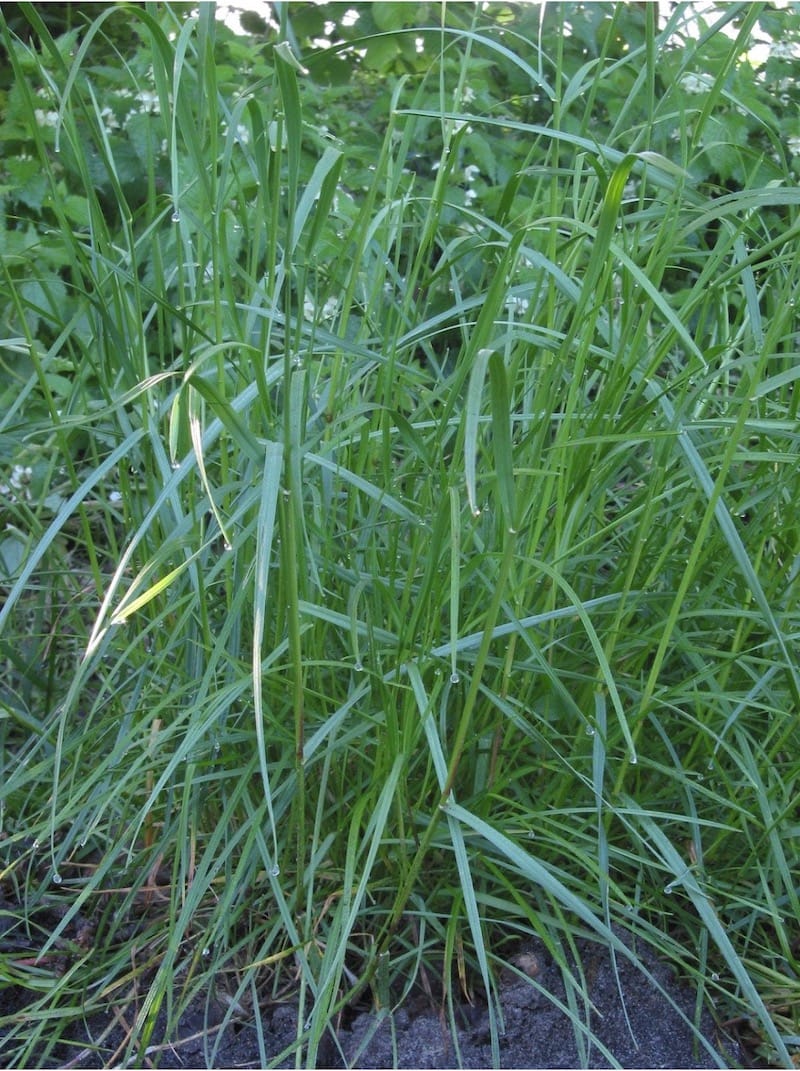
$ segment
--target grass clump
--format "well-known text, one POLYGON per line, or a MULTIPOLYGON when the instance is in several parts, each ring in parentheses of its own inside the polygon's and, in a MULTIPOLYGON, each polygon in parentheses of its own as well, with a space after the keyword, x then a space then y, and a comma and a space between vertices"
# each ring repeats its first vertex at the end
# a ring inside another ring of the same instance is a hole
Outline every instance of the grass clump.
POLYGON ((781 128, 743 55, 770 13, 735 4, 692 38, 679 5, 668 22, 611 4, 547 15, 447 9, 439 25, 397 23, 298 57, 288 16, 261 50, 217 25, 213 10, 107 8, 89 24, 56 39, 28 8, 29 34, 3 29, 12 71, 1 134, 16 155, 5 165, 2 302, 2 588, 3 885, 10 923, 37 956, 3 953, 5 976, 30 994, 24 1021, 5 1021, 4 1058, 22 1065, 51 1055, 71 1010, 137 1009, 123 1062, 143 1056, 163 1007, 171 1023, 209 985, 263 1032, 257 997, 293 992, 299 1001, 296 1061, 310 1067, 333 1017, 358 997, 387 1009, 428 974, 495 1002, 494 973, 524 934, 542 937, 568 972, 573 935, 594 935, 627 957, 626 930, 669 958, 725 1016, 750 1018, 767 1058, 788 1066, 797 1037, 797 567, 797 191, 781 128), (380 51, 381 62, 407 66, 385 89, 362 70, 361 90, 319 86, 337 61, 380 51), (576 65, 561 19, 595 40, 594 59, 576 65), (124 18, 141 43, 122 60, 111 28, 124 18), (320 101, 340 125, 321 129, 320 101), (703 78, 687 106, 687 78, 703 78))

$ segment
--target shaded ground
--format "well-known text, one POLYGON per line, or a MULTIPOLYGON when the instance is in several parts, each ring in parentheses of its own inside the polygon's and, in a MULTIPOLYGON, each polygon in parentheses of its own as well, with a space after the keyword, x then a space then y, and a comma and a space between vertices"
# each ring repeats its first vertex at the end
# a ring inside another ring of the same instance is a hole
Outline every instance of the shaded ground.
MULTIPOLYGON (((579 1051, 572 1022, 561 1008, 567 1003, 561 972, 542 947, 530 942, 514 959, 519 973, 508 972, 500 981, 500 995, 505 1029, 498 1042, 501 1068, 564 1068, 620 1066, 624 1068, 705 1068, 742 1066, 743 1054, 735 1042, 721 1035, 707 1011, 701 1020, 705 1044, 698 1041, 689 1023, 694 1017, 695 993, 676 985, 668 968, 646 957, 646 963, 666 995, 646 981, 643 974, 626 960, 617 963, 618 985, 608 951, 599 945, 579 945, 591 1002, 590 1025, 598 1043, 579 1051)), ((199 1067, 258 1068, 276 1059, 294 1041, 297 1010, 291 1003, 267 1005, 261 1009, 265 1049, 261 1050, 252 1015, 225 1022, 223 1003, 211 998, 183 1017, 177 1036, 154 1038, 144 1061, 125 1064, 121 1061, 132 1018, 84 1022, 77 1018, 69 1030, 75 1045, 60 1044, 50 1059, 29 1066, 47 1067, 158 1066, 166 1068, 199 1067)), ((488 1012, 484 1006, 464 1006, 458 1010, 462 1021, 454 1040, 443 1018, 425 1006, 409 1004, 392 1014, 360 1014, 324 1041, 318 1067, 417 1068, 492 1067, 488 1012)), ((0 988, 0 1023, 22 1018, 27 997, 12 987, 0 988)), ((0 1027, 0 1066, 6 1066, 13 1047, 14 1026, 0 1027)), ((288 1055, 274 1066, 294 1067, 294 1055, 288 1055)), ((584 1000, 579 994, 578 1015, 585 1022, 584 1000)))

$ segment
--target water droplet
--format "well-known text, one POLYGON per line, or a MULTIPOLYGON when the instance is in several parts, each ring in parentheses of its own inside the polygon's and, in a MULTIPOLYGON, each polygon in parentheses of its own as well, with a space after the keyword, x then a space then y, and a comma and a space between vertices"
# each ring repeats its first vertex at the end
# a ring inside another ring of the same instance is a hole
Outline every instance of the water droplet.
POLYGON ((202 957, 206 957, 210 956, 210 948, 206 946, 206 947, 203 948, 202 953, 202 957))
POLYGON ((40 843, 38 839, 37 839, 33 841, 32 848, 35 852, 36 851, 40 848, 40 843))
POLYGON ((54 872, 52 876, 52 882, 57 885, 60 885, 62 882, 62 878, 59 872, 54 872))
POLYGON ((631 755, 630 760, 630 764, 633 765, 638 765, 638 757, 635 755, 631 755))
POLYGON ((219 753, 221 749, 221 745, 219 741, 215 741, 214 745, 213 746, 213 750, 214 754, 219 754, 219 753))
POLYGON ((226 541, 223 545, 223 548, 225 552, 230 552, 233 550, 233 546, 230 542, 226 541))
POLYGON ((280 875, 280 868, 276 862, 270 868, 269 872, 271 877, 275 878, 280 875))
POLYGON ((711 975, 711 979, 716 982, 720 980, 720 976, 717 972, 713 972, 711 975))
POLYGON ((595 728, 588 724, 585 729, 586 735, 591 737, 596 734, 595 728))
POLYGON ((173 223, 177 223, 181 221, 181 216, 179 211, 177 208, 172 214, 171 219, 173 223))
POLYGON ((674 890, 674 883, 670 883, 664 887, 664 893, 669 896, 674 890))
POLYGON ((455 671, 451 673, 449 680, 450 679, 451 684, 458 684, 460 680, 459 674, 455 671))
POLYGON ((356 661, 353 668, 356 673, 362 673, 364 668, 363 665, 360 661, 356 661))
POLYGON ((180 463, 176 460, 172 461, 171 466, 172 470, 176 470, 180 467, 180 463))

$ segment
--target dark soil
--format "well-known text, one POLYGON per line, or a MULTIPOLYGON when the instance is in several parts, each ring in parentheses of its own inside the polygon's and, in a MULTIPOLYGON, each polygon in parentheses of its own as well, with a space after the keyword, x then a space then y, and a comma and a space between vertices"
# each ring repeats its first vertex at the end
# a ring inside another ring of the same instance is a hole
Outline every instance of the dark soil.
MULTIPOLYGON (((642 959, 670 999, 648 982, 636 966, 618 956, 616 977, 607 948, 579 943, 592 1010, 588 1012, 581 992, 574 1008, 581 1023, 588 1017, 595 1044, 584 1039, 579 1050, 573 1024, 559 1005, 568 1004, 562 974, 543 947, 531 941, 514 958, 517 970, 508 972, 498 981, 504 1026, 498 1041, 501 1068, 708 1068, 741 1066, 745 1057, 736 1042, 719 1031, 708 1010, 702 1015, 702 1043, 688 1024, 694 1019, 695 993, 676 984, 669 969, 646 954, 642 959)), ((69 1067, 258 1068, 264 1066, 295 1067, 294 1054, 278 1058, 295 1041, 297 1008, 290 1003, 266 1004, 260 1011, 266 1049, 262 1053, 252 1015, 232 1019, 218 999, 210 998, 185 1014, 174 1037, 153 1037, 144 1058, 122 1062, 132 1024, 130 1011, 125 1019, 86 1022, 79 1012, 66 1033, 74 1043, 60 1042, 48 1059, 29 1063, 31 1067, 69 1067)), ((317 1066, 336 1068, 487 1068, 493 1065, 487 1007, 476 1004, 460 1006, 457 1038, 452 1037, 445 1015, 431 1009, 429 1001, 416 1007, 413 1001, 391 1013, 361 1013, 324 1040, 317 1066)), ((5 1067, 14 1046, 12 1021, 22 1022, 31 994, 0 984, 0 1060, 5 1067)))

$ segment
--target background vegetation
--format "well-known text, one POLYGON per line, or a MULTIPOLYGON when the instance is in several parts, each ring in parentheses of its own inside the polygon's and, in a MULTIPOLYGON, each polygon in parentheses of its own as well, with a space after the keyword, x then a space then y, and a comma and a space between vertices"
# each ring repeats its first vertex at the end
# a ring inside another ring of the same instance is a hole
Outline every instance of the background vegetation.
POLYGON ((741 1021, 766 1061, 788 1067, 800 1041, 798 966, 799 711, 798 216, 800 19, 795 9, 732 2, 699 16, 686 4, 662 17, 656 4, 379 4, 273 5, 273 23, 246 16, 244 37, 216 21, 213 6, 104 6, 51 34, 36 7, 3 5, 8 77, 0 95, 0 471, 0 654, 2 979, 30 994, 25 1013, 1 1018, 4 1062, 42 1066, 74 1016, 129 1007, 137 1018, 119 1062, 141 1060, 162 1006, 171 1020, 210 987, 264 1036, 258 997, 299 999, 296 1063, 310 1067, 331 1017, 356 1000, 387 1012, 424 982, 448 1010, 470 993, 496 1003, 495 975, 526 933, 542 938, 562 965, 580 1049, 591 1062, 575 937, 590 934, 629 958, 641 942, 667 957, 723 1020, 741 1021))

